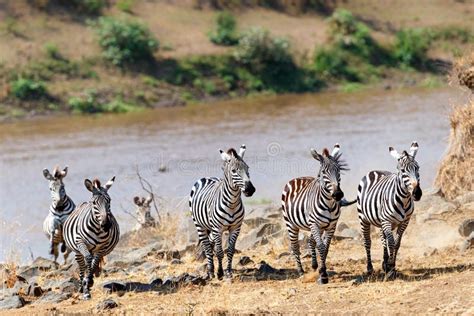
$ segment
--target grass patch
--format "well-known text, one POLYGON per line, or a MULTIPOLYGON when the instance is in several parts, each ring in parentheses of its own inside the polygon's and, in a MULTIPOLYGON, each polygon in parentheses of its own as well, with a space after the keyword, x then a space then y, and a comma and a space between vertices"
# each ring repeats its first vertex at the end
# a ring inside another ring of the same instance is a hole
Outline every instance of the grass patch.
POLYGON ((47 93, 46 85, 42 82, 24 78, 19 78, 11 83, 11 91, 12 95, 21 100, 35 100, 44 98, 48 96, 48 91, 47 93))
POLYGON ((229 46, 235 45, 239 42, 239 37, 236 30, 236 21, 234 16, 228 11, 223 11, 225 12, 218 13, 215 23, 216 24, 215 29, 208 34, 210 40, 214 43, 218 45, 229 46))

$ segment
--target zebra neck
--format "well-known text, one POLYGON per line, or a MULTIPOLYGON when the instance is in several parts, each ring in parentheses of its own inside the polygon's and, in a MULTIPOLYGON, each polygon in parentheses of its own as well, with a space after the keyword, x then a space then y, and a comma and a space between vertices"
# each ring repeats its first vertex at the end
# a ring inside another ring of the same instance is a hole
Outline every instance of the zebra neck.
POLYGON ((412 198, 407 186, 405 184, 403 181, 402 176, 399 174, 397 174, 396 181, 396 185, 397 195, 400 197, 403 204, 405 206, 410 202, 411 198, 412 198))
POLYGON ((60 200, 56 206, 51 205, 51 210, 53 210, 56 212, 63 212, 63 211, 71 209, 71 207, 73 204, 72 200, 66 195, 64 199, 60 200))
POLYGON ((324 209, 330 211, 334 210, 336 205, 336 201, 334 199, 331 195, 330 191, 324 186, 322 186, 318 181, 318 185, 319 189, 315 197, 315 205, 317 209, 324 209))
POLYGON ((225 176, 221 190, 221 200, 223 204, 227 207, 231 209, 233 209, 241 203, 241 190, 238 188, 233 187, 230 173, 226 172, 225 176))

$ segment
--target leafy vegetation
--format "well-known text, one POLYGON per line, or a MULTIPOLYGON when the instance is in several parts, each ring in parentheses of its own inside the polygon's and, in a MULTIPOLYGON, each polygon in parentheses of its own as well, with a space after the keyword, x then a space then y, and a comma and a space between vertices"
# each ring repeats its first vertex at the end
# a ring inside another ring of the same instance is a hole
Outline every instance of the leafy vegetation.
POLYGON ((407 66, 411 66, 417 68, 425 66, 427 59, 427 52, 430 46, 431 39, 429 35, 422 29, 405 29, 397 33, 396 37, 396 41, 394 47, 394 56, 402 65, 407 66))
POLYGON ((234 16, 228 11, 223 11, 225 12, 218 13, 216 20, 216 29, 209 33, 209 37, 212 42, 218 45, 230 46, 238 43, 239 37, 236 30, 236 21, 234 16))
POLYGON ((114 64, 119 66, 138 61, 145 61, 153 58, 153 53, 159 48, 159 42, 148 29, 146 26, 138 22, 122 20, 108 17, 103 17, 99 19, 97 26, 97 31, 99 38, 99 43, 103 50, 103 56, 114 64))
POLYGON ((134 2, 134 0, 118 0, 116 4, 117 8, 123 12, 132 13, 132 9, 134 2))
POLYGON ((124 101, 120 98, 117 98, 109 102, 102 101, 95 90, 86 90, 81 96, 71 97, 68 102, 70 109, 75 113, 124 113, 134 111, 138 108, 136 105, 124 101))
POLYGON ((32 79, 19 78, 11 83, 11 93, 17 98, 21 100, 31 100, 40 99, 48 96, 47 90, 44 82, 31 80, 32 79))

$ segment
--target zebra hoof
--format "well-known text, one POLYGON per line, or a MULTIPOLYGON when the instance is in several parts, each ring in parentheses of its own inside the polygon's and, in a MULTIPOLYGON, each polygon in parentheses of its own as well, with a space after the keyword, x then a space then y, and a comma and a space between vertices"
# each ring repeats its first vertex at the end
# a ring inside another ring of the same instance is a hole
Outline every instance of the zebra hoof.
POLYGON ((61 246, 61 251, 62 253, 66 252, 66 245, 63 243, 61 246))
POLYGON ((392 269, 386 273, 384 279, 384 281, 388 281, 393 280, 396 278, 396 274, 397 274, 395 269, 392 269))
POLYGON ((207 278, 209 280, 211 280, 215 278, 215 277, 214 273, 212 273, 208 272, 207 275, 206 279, 207 278))
POLYGON ((83 300, 90 300, 91 298, 91 294, 89 293, 87 293, 83 295, 83 300))
POLYGON ((224 272, 220 270, 217 272, 217 278, 220 280, 222 280, 224 275, 224 272))
POLYGON ((329 282, 328 277, 319 277, 318 280, 318 284, 322 285, 330 283, 329 282))

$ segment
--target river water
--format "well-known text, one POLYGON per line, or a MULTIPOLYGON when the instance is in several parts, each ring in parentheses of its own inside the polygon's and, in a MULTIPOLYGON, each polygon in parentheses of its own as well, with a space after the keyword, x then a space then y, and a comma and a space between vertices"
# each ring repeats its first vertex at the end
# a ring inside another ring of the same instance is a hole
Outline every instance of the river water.
POLYGON ((244 199, 249 208, 258 203, 278 203, 281 191, 286 182, 293 177, 316 174, 319 164, 310 155, 309 150, 312 146, 319 151, 338 142, 351 170, 342 176, 342 188, 348 199, 355 198, 358 182, 367 171, 374 169, 394 170, 397 164, 389 154, 388 147, 393 146, 400 151, 408 149, 412 140, 417 140, 420 146, 417 158, 420 165, 422 188, 430 187, 434 179, 437 164, 446 148, 449 131, 448 116, 451 104, 455 103, 457 92, 445 88, 436 90, 410 89, 395 91, 366 91, 348 94, 330 93, 258 97, 207 104, 197 104, 176 108, 165 108, 123 115, 108 115, 89 117, 73 116, 48 118, 0 125, 0 192, 0 261, 17 257, 22 260, 28 259, 30 254, 47 256, 48 242, 42 231, 42 221, 47 214, 50 201, 47 181, 43 178, 42 168, 69 165, 69 172, 65 180, 66 190, 76 203, 88 200, 90 195, 83 185, 84 179, 97 177, 104 182, 115 174, 116 180, 110 191, 112 208, 124 232, 134 226, 134 219, 123 211, 134 211, 132 197, 143 192, 136 176, 137 166, 144 177, 152 183, 157 194, 162 197, 162 210, 174 215, 187 212, 187 196, 195 180, 205 176, 220 176, 222 172, 219 148, 239 147, 243 142, 247 145, 246 160, 250 168, 250 176, 257 190, 253 197, 244 199), (159 172, 159 166, 166 166, 167 172, 159 172))

